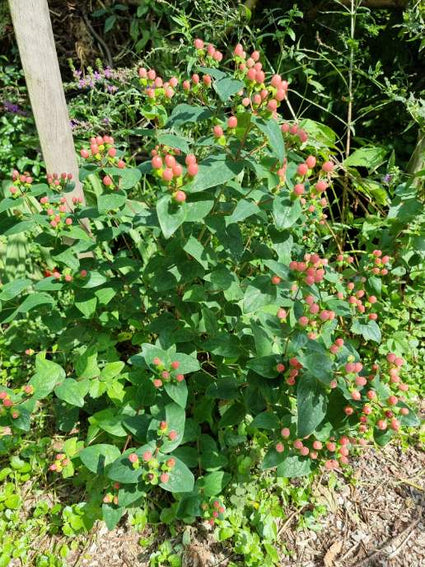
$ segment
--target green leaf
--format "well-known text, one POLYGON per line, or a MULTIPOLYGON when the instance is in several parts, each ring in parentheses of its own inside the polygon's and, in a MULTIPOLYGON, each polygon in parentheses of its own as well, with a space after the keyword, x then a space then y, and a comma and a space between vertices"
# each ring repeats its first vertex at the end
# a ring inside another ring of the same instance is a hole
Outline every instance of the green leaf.
POLYGON ((270 279, 264 276, 259 276, 252 281, 250 285, 247 286, 244 296, 243 305, 243 309, 244 313, 252 313, 267 305, 275 303, 276 299, 276 291, 272 288, 272 284, 270 283, 270 279))
POLYGON ((164 441, 161 450, 164 453, 169 453, 178 447, 182 442, 184 434, 186 416, 185 409, 175 403, 165 405, 165 416, 169 431, 174 430, 178 435, 174 442, 167 437, 164 437, 164 441))
POLYGON ((254 202, 241 199, 237 204, 232 214, 226 217, 226 224, 236 223, 246 219, 253 215, 258 213, 260 210, 258 206, 254 202))
POLYGON ((234 403, 223 413, 222 417, 219 422, 219 427, 225 427, 235 425, 242 423, 246 415, 247 411, 245 405, 241 403, 234 403))
POLYGON ((332 366, 332 360, 329 354, 324 351, 322 352, 318 351, 310 354, 300 354, 298 358, 303 366, 313 377, 319 379, 323 384, 328 385, 333 380, 332 366))
MULTIPOLYGON (((104 380, 109 380, 119 375, 125 366, 125 363, 121 361, 117 361, 113 362, 107 363, 100 373, 101 378, 104 380)), ((97 369, 97 365, 96 363, 96 367, 97 369)))
POLYGON ((124 507, 118 507, 112 504, 106 503, 102 503, 102 517, 106 525, 109 530, 113 530, 119 522, 125 511, 124 507))
POLYGON ((187 242, 183 248, 186 252, 196 260, 206 269, 208 268, 209 264, 206 252, 204 247, 194 236, 190 236, 187 242))
POLYGON ((100 370, 97 364, 97 355, 98 355, 96 346, 92 346, 87 348, 84 353, 78 356, 77 360, 75 364, 75 369, 76 375, 80 378, 85 378, 90 379, 100 376, 100 370))
POLYGON ((191 105, 184 103, 177 105, 173 110, 170 117, 166 127, 171 127, 173 126, 177 128, 190 122, 199 122, 208 119, 212 116, 212 111, 204 107, 200 106, 191 105))
POLYGON ((163 234, 166 239, 170 238, 185 220, 186 214, 186 207, 184 203, 179 205, 173 201, 171 195, 166 195, 157 201, 156 209, 160 226, 163 234))
POLYGON ((304 458, 297 455, 288 455, 279 465, 276 472, 277 476, 289 478, 294 478, 308 475, 311 471, 311 465, 312 461, 308 458, 304 458))
POLYGON ((110 408, 108 408, 95 413, 89 419, 89 423, 97 426, 101 429, 112 435, 119 437, 127 437, 127 432, 123 425, 123 420, 125 416, 117 413, 117 410, 110 408))
POLYGON ((273 201, 273 216, 275 220, 276 227, 283 230, 293 226, 301 215, 302 211, 300 200, 298 199, 293 202, 288 198, 280 195, 277 195, 273 201))
POLYGON ((74 379, 68 378, 55 388, 54 392, 58 398, 73 406, 82 407, 84 406, 84 396, 88 393, 89 387, 89 381, 78 382, 74 379))
POLYGON ((243 163, 231 161, 224 155, 220 155, 218 156, 210 156, 200 162, 198 174, 190 184, 186 186, 187 191, 193 193, 198 192, 224 184, 237 176, 243 170, 243 163))
POLYGON ((321 123, 308 119, 302 121, 300 125, 302 129, 306 131, 309 136, 321 145, 328 147, 335 147, 335 143, 337 138, 337 134, 329 127, 321 123))
POLYGON ((383 163, 387 150, 383 148, 375 147, 364 147, 354 151, 349 157, 344 160, 343 165, 346 167, 352 166, 357 167, 364 167, 369 170, 373 170, 383 163))
POLYGON ((1 321, 3 324, 8 323, 14 320, 18 314, 22 313, 26 313, 39 306, 44 305, 50 305, 55 304, 55 300, 49 295, 45 293, 39 292, 41 293, 33 293, 25 298, 18 308, 8 317, 1 321))
POLYGON ((274 154, 277 158, 279 160, 279 164, 282 165, 285 155, 285 149, 283 137, 281 130, 277 121, 273 118, 266 121, 263 119, 256 117, 252 119, 254 123, 259 129, 268 139, 269 144, 274 154))
POLYGON ((219 378, 217 381, 209 385, 206 391, 205 395, 208 397, 218 399, 234 399, 239 396, 239 392, 240 384, 238 380, 234 378, 219 378))
POLYGON ((30 279, 17 279, 0 286, 0 301, 6 302, 12 299, 18 295, 32 283, 30 279))
POLYGON ((354 320, 351 328, 351 332, 355 334, 361 334, 366 341, 371 340, 380 344, 381 340, 381 332, 379 327, 376 321, 370 321, 366 324, 360 323, 360 320, 354 320))
MULTIPOLYGON (((124 191, 132 188, 138 183, 141 178, 142 173, 139 168, 127 167, 125 169, 121 169, 116 167, 109 167, 104 168, 104 172, 109 175, 112 176, 117 183, 120 191, 124 191)), ((118 208, 122 205, 118 205, 117 207, 110 207, 113 208, 118 208)), ((125 202, 126 196, 124 193, 124 200, 125 202)), ((113 195, 117 195, 116 191, 113 195)), ((121 192, 120 196, 123 195, 121 192)))
POLYGON ((202 493, 207 497, 210 497, 222 494, 222 492, 225 487, 229 482, 231 478, 231 474, 221 471, 216 471, 210 473, 204 477, 201 478, 197 481, 197 485, 202 493))
POLYGON ((178 493, 191 492, 194 487, 194 477, 192 473, 186 465, 179 459, 175 457, 175 464, 174 468, 170 471, 169 475, 169 479, 167 483, 158 483, 163 489, 173 493, 178 493))
POLYGON ((109 211, 121 208, 125 204, 127 196, 123 193, 116 192, 112 193, 104 194, 98 196, 97 200, 97 204, 99 213, 105 213, 109 211))
POLYGON ((84 293, 86 294, 79 293, 75 300, 75 307, 87 318, 92 317, 96 311, 97 303, 98 302, 97 297, 93 297, 91 293, 84 293))
POLYGON ((226 465, 228 461, 227 459, 218 448, 217 444, 211 436, 207 435, 201 435, 200 441, 200 445, 201 463, 203 469, 210 471, 216 470, 226 465))
POLYGON ((188 393, 187 385, 185 379, 181 382, 177 383, 165 383, 164 388, 169 397, 181 407, 185 409, 187 401, 188 393))
POLYGON ((202 200, 200 201, 194 201, 186 202, 186 212, 185 222, 200 222, 205 217, 206 217, 213 207, 215 201, 211 200, 202 200))
POLYGON ((36 361, 36 373, 28 383, 34 387, 34 393, 33 395, 35 399, 43 399, 54 390, 55 386, 65 379, 65 372, 61 366, 51 361, 44 359, 40 356, 37 356, 36 361))
POLYGON ((283 462, 287 456, 287 452, 285 451, 280 453, 276 451, 275 447, 271 447, 267 452, 263 459, 261 463, 261 469, 264 470, 275 467, 283 462))
POLYGON ((161 131, 157 131, 157 140, 159 144, 169 146, 167 147, 176 148, 187 154, 190 153, 190 148, 188 143, 190 140, 174 134, 161 131))
POLYGON ((266 355, 268 356, 259 357, 249 360, 246 364, 247 368, 249 368, 261 376, 272 379, 276 378, 278 376, 278 372, 276 368, 277 363, 280 361, 281 357, 277 355, 266 355))
POLYGON ((113 462, 120 456, 120 452, 117 446, 108 444, 98 444, 96 445, 88 446, 79 453, 79 456, 83 464, 92 472, 98 475, 103 474, 105 468, 113 462))
POLYGON ((178 373, 187 374, 198 371, 200 368, 199 362, 195 356, 192 356, 182 353, 171 354, 170 358, 174 361, 178 361, 180 364, 178 369, 178 373))
POLYGON ((230 77, 226 77, 215 81, 212 85, 220 98, 222 102, 226 102, 234 95, 242 89, 244 89, 245 85, 242 81, 230 77))
POLYGON ((262 412, 256 416, 250 425, 250 428, 264 429, 269 430, 275 430, 279 428, 279 420, 275 413, 267 412, 262 412))
POLYGON ((140 447, 136 450, 130 448, 112 463, 107 472, 107 477, 112 480, 125 484, 137 484, 144 471, 143 465, 135 469, 128 459, 128 456, 133 453, 137 454, 141 461, 145 451, 151 451, 152 453, 156 450, 154 446, 148 444, 140 447))
POLYGON ((326 414, 327 406, 327 398, 325 390, 318 380, 308 374, 304 374, 298 381, 297 394, 297 407, 298 411, 297 430, 299 437, 304 437, 314 432, 316 428, 323 420, 326 414))

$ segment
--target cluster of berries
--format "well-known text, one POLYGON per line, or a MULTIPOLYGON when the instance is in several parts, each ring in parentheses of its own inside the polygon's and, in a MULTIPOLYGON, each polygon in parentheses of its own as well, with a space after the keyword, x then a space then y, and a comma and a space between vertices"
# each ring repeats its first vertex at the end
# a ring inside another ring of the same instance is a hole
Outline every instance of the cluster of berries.
POLYGON ((216 49, 214 45, 210 43, 206 45, 202 39, 198 38, 194 40, 194 46, 197 51, 197 55, 208 65, 209 64, 219 63, 223 60, 223 55, 220 51, 216 49))
POLYGON ((158 389, 163 387, 164 383, 181 383, 184 379, 184 374, 177 372, 181 364, 177 361, 172 361, 170 366, 168 369, 158 357, 153 360, 153 364, 157 373, 156 377, 153 377, 153 385, 158 389))
POLYGON ((26 193, 31 187, 32 182, 33 184, 33 179, 27 171, 22 174, 20 174, 18 170, 13 170, 11 177, 12 179, 13 185, 9 187, 9 191, 13 198, 17 198, 26 193))
POLYGON ((170 78, 169 81, 164 81, 162 77, 158 76, 154 69, 147 69, 143 67, 138 69, 138 73, 140 80, 140 84, 145 90, 148 99, 161 103, 166 102, 172 99, 175 93, 175 89, 180 81, 175 77, 170 78))
MULTIPOLYGON (((399 375, 401 368, 404 364, 404 360, 393 353, 387 354, 388 372, 388 376, 381 373, 380 378, 381 382, 387 382, 387 385, 392 391, 385 400, 379 398, 378 392, 368 384, 376 378, 376 374, 370 374, 367 378, 362 376, 356 376, 355 381, 359 388, 351 392, 353 400, 362 403, 361 412, 359 419, 359 433, 366 433, 371 427, 375 426, 380 430, 385 432, 388 428, 398 432, 400 425, 399 416, 405 416, 409 414, 409 409, 403 406, 404 398, 399 394, 408 391, 408 385, 402 382, 399 375), (363 391, 359 391, 364 387, 366 387, 363 391)), ((351 405, 345 407, 344 412, 349 416, 353 414, 356 408, 351 405)), ((377 365, 373 365, 372 370, 376 373, 379 369, 377 365)), ((355 371, 351 366, 347 369, 350 363, 346 367, 346 371, 355 371)))
POLYGON ((72 181, 73 177, 72 173, 66 173, 64 172, 60 174, 55 173, 46 175, 46 179, 49 186, 52 189, 61 191, 66 189, 70 183, 72 181))
POLYGON ((372 272, 373 275, 379 276, 387 276, 389 269, 389 265, 391 261, 391 257, 387 255, 383 255, 382 250, 376 249, 370 254, 368 256, 365 268, 368 271, 372 272))
POLYGON ((314 330, 320 330, 320 326, 329 321, 333 321, 336 316, 335 312, 332 310, 322 309, 319 303, 313 295, 309 294, 304 299, 304 307, 307 311, 307 314, 301 316, 298 320, 299 325, 304 328, 310 327, 311 329, 308 334, 308 336, 311 340, 315 340, 319 335, 314 330))
MULTIPOLYGON (((105 135, 103 137, 99 135, 99 136, 90 138, 90 151, 84 148, 79 152, 84 159, 94 162, 101 167, 116 167, 123 170, 126 166, 125 162, 117 156, 117 151, 114 145, 114 140, 111 136, 105 135)), ((104 175, 102 181, 105 186, 111 189, 118 189, 118 185, 114 181, 110 175, 104 175)))
POLYGON ((20 413, 10 396, 7 392, 3 390, 4 391, 0 391, 0 416, 9 415, 13 419, 19 419, 20 413))
MULTIPOLYGON (((71 282, 75 278, 71 274, 70 268, 65 268, 62 273, 56 268, 51 269, 47 269, 44 271, 44 275, 46 278, 51 277, 55 278, 58 281, 62 280, 66 282, 71 282)), ((87 270, 82 269, 76 277, 79 278, 86 278, 88 274, 87 270)))
POLYGON ((119 502, 118 500, 118 496, 117 492, 120 488, 120 484, 117 482, 115 482, 112 487, 113 492, 107 492, 103 498, 103 503, 108 504, 113 504, 117 507, 119 502))
POLYGON ((291 147, 297 139, 300 143, 304 143, 308 141, 308 136, 306 132, 295 123, 291 124, 284 122, 281 126, 281 130, 285 137, 286 146, 291 147))
MULTIPOLYGON (((73 219, 69 214, 67 205, 65 197, 60 197, 59 203, 55 202, 50 202, 49 197, 45 196, 38 200, 48 218, 50 226, 57 231, 59 231, 70 227, 73 223, 73 219)), ((80 203, 75 202, 78 206, 80 203)))
POLYGON ((61 473, 66 466, 70 464, 70 460, 68 459, 64 453, 60 453, 56 454, 54 462, 49 466, 49 470, 53 472, 61 473))
POLYGON ((292 261, 289 263, 289 267, 292 271, 296 272, 298 281, 306 284, 304 285, 310 286, 322 282, 325 275, 325 268, 328 264, 328 259, 324 258, 320 258, 318 254, 315 253, 311 254, 309 253, 304 255, 304 261, 292 261))
MULTIPOLYGON (((221 145, 226 145, 226 138, 223 129, 222 125, 217 124, 213 126, 213 135, 217 142, 221 145)), ((232 115, 233 116, 228 117, 226 125, 227 125, 226 134, 230 135, 234 134, 237 127, 238 123, 237 117, 232 115)))
POLYGON ((326 459, 324 464, 326 469, 331 470, 337 468, 342 464, 348 464, 348 457, 354 441, 345 436, 341 437, 337 442, 332 436, 328 441, 324 442, 309 436, 304 439, 299 439, 291 440, 291 430, 287 427, 283 427, 280 432, 280 436, 281 440, 276 443, 275 450, 279 453, 285 452, 285 450, 313 460, 322 459, 326 459))
POLYGON ((218 500, 210 500, 202 503, 201 506, 202 512, 203 510, 202 516, 212 527, 217 520, 223 519, 223 515, 225 511, 225 507, 224 507, 223 503, 218 500))
POLYGON ((176 463, 175 459, 171 457, 161 463, 157 459, 149 449, 143 453, 141 460, 136 453, 132 453, 127 457, 132 467, 136 470, 143 466, 143 472, 142 477, 145 482, 152 485, 156 485, 160 483, 167 484, 170 478, 170 473, 174 468, 176 463))
POLYGON ((257 111, 261 108, 266 109, 271 113, 275 113, 279 105, 287 96, 288 86, 288 82, 282 79, 280 75, 274 75, 271 80, 268 86, 265 85, 266 79, 265 74, 260 61, 260 53, 256 50, 251 53, 249 57, 241 44, 237 44, 233 52, 235 61, 237 68, 237 73, 246 83, 246 90, 239 93, 242 98, 242 105, 257 111))
MULTIPOLYGON (((346 299, 348 298, 348 303, 353 306, 355 310, 362 314, 365 314, 367 310, 377 303, 377 297, 373 295, 367 295, 363 285, 367 278, 362 278, 354 282, 351 281, 347 283, 346 288, 348 293, 346 299)), ((371 320, 378 320, 378 314, 374 312, 370 312, 367 317, 371 320)), ((339 293, 337 298, 341 298, 342 293, 339 293)))
MULTIPOLYGON (((299 375, 302 368, 302 364, 298 361, 299 360, 295 357, 289 359, 289 366, 285 374, 285 383, 289 386, 293 386, 296 384, 296 380, 299 375)), ((286 368, 284 364, 281 363, 277 365, 276 370, 280 373, 284 373, 286 368)))
POLYGON ((177 160, 181 154, 180 150, 157 146, 151 152, 151 164, 155 175, 163 181, 172 192, 173 198, 176 203, 182 203, 186 201, 186 193, 180 189, 185 183, 190 181, 198 174, 199 168, 195 154, 187 154, 184 161, 186 168, 177 160))

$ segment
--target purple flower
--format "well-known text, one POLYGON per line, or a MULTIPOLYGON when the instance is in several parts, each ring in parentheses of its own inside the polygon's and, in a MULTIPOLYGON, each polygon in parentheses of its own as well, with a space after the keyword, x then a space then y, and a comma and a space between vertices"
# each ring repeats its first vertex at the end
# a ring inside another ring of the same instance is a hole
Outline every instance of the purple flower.
POLYGON ((80 79, 78 83, 79 88, 85 88, 87 85, 86 80, 84 79, 80 79))
POLYGON ((393 177, 391 174, 386 174, 383 179, 383 182, 386 183, 390 183, 393 177))
POLYGON ((102 121, 103 123, 108 125, 110 123, 110 119, 108 117, 104 117, 102 121))
POLYGON ((104 76, 106 79, 110 79, 112 76, 112 71, 110 67, 108 65, 104 70, 104 76))
POLYGON ((119 89, 114 85, 107 85, 107 91, 112 94, 116 92, 119 89))
POLYGON ((80 70, 74 70, 73 72, 73 76, 77 79, 79 79, 81 77, 82 73, 82 71, 80 70))
POLYGON ((9 101, 4 101, 3 106, 5 111, 11 113, 23 116, 27 115, 27 113, 23 110, 16 104, 9 101))
POLYGON ((93 76, 95 80, 96 81, 100 81, 102 78, 102 74, 97 71, 95 71, 93 75, 93 76))

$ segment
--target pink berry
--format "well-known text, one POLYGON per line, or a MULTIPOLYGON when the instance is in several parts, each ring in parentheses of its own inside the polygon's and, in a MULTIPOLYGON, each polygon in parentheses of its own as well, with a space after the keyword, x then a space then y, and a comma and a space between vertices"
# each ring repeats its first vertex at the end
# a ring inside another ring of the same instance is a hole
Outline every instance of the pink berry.
POLYGON ((297 168, 297 173, 302 176, 304 176, 307 174, 308 170, 309 169, 307 164, 305 163, 301 163, 297 168))
POLYGON ((237 127, 237 118, 234 116, 230 116, 227 122, 228 128, 229 128, 233 129, 237 127))
POLYGON ((213 133, 216 138, 223 136, 223 130, 220 125, 215 125, 213 129, 213 133))
POLYGON ((175 430, 171 430, 168 435, 169 439, 172 441, 176 440, 178 436, 178 434, 175 430))
POLYGON ((152 452, 150 451, 145 451, 143 454, 143 459, 145 462, 149 462, 152 458, 152 452))
POLYGON ((165 484, 168 483, 169 479, 169 474, 165 472, 160 475, 160 479, 161 483, 165 484))
POLYGON ((334 168, 334 164, 330 161, 325 161, 322 166, 322 170, 327 173, 328 173, 332 172, 334 168))
POLYGON ((103 179, 103 184, 106 186, 110 186, 114 183, 113 182, 110 176, 106 175, 103 179))
POLYGON ((81 157, 84 157, 82 158, 86 159, 88 158, 90 154, 89 154, 88 150, 84 149, 82 149, 80 153, 81 157))
POLYGON ((305 162, 309 169, 313 169, 315 167, 317 159, 313 156, 311 155, 307 157, 306 162, 305 162))
POLYGON ((128 457, 129 461, 132 463, 137 463, 139 459, 137 454, 135 453, 131 453, 128 457))
POLYGON ((186 201, 186 193, 180 190, 177 190, 173 195, 174 200, 178 203, 182 203, 186 201))
POLYGON ((281 443, 277 443, 275 447, 275 448, 278 453, 282 453, 284 450, 284 445, 281 443))
POLYGON ((188 165, 187 170, 188 174, 192 177, 196 176, 198 174, 199 168, 197 163, 192 163, 188 165))
POLYGON ((290 435, 290 429, 286 427, 281 430, 281 434, 283 438, 288 438, 290 435))

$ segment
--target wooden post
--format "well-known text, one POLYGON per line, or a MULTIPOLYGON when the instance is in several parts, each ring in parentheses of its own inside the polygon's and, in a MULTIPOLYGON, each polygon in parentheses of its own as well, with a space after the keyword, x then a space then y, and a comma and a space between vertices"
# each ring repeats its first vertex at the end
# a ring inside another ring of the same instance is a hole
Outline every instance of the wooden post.
POLYGON ((8 0, 22 65, 37 129, 47 173, 72 173, 76 188, 71 192, 65 194, 69 208, 72 209, 72 197, 80 197, 84 200, 83 188, 78 178, 78 166, 67 107, 62 83, 47 0, 8 0))

